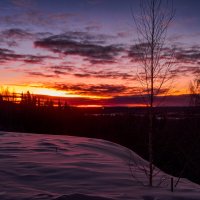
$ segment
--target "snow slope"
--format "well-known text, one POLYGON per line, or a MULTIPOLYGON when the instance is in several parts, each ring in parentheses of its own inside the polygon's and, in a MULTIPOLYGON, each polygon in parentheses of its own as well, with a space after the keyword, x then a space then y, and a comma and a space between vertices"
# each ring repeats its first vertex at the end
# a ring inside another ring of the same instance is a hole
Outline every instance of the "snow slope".
POLYGON ((149 189, 146 175, 144 170, 148 163, 142 159, 132 151, 119 145, 103 140, 77 137, 54 135, 46 135, 19 133, 0 132, 0 200, 82 200, 175 200, 200 200, 200 186, 183 179, 174 192, 170 192, 170 176, 158 170, 155 179, 155 187, 149 189))

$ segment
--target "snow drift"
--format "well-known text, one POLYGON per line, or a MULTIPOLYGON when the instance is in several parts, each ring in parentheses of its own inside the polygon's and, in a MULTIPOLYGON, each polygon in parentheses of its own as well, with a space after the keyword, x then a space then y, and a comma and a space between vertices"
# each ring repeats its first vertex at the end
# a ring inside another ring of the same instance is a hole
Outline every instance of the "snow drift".
POLYGON ((148 163, 130 150, 114 143, 103 140, 68 136, 52 135, 45 135, 22 133, 16 133, 0 132, 0 199, 3 200, 136 200, 177 200, 200 200, 200 187, 197 185, 186 180, 182 180, 176 189, 174 193, 170 192, 170 176, 162 172, 157 169, 155 179, 155 187, 149 189, 147 178, 145 174, 145 169, 148 163))

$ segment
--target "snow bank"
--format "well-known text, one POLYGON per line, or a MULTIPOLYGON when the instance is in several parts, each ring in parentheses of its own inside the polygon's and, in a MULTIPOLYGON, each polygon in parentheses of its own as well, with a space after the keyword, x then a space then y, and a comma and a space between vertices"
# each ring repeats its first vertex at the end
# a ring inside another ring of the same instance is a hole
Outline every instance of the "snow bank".
POLYGON ((147 178, 145 174, 148 163, 130 150, 119 145, 103 140, 77 137, 54 135, 46 135, 19 133, 0 132, 0 199, 3 200, 37 200, 120 200, 178 200, 200 200, 200 187, 197 185, 186 180, 182 180, 176 189, 174 193, 170 193, 170 176, 156 169, 155 183, 155 187, 149 189, 147 178))

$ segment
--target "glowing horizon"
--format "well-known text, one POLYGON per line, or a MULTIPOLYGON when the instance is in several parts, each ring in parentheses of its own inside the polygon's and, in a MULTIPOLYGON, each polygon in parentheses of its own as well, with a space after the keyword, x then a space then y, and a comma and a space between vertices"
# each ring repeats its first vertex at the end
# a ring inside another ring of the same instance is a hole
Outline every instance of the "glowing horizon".
POLYGON ((49 88, 30 86, 23 86, 11 85, 13 86, 7 85, 3 85, 5 86, 1 86, 1 90, 0 92, 6 91, 7 90, 11 93, 25 93, 29 92, 34 95, 43 95, 55 97, 59 97, 74 98, 80 98, 97 99, 108 99, 112 97, 89 95, 85 95, 73 94, 73 92, 70 93, 69 91, 60 91, 55 89, 49 88))

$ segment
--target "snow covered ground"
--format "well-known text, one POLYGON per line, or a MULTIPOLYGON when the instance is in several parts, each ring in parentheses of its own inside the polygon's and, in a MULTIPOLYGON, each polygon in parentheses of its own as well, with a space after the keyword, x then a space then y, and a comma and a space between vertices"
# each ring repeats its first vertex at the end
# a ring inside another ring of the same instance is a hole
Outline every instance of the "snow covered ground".
POLYGON ((147 178, 145 174, 145 169, 148 163, 142 159, 132 151, 119 145, 103 140, 77 137, 54 135, 46 135, 19 133, 0 132, 0 199, 3 200, 93 200, 185 200, 200 200, 200 186, 193 183, 187 180, 182 180, 173 193, 170 190, 170 178, 172 177, 157 170, 153 188, 149 188, 147 178))

